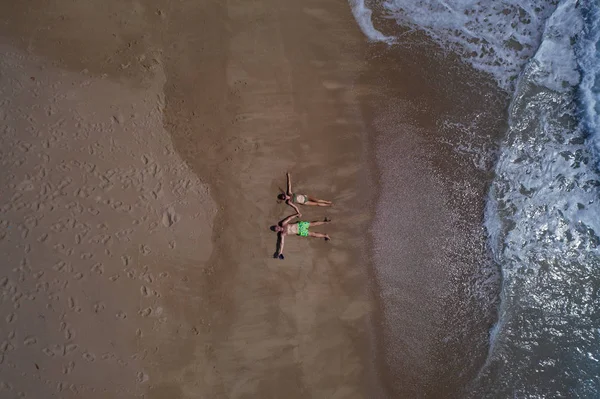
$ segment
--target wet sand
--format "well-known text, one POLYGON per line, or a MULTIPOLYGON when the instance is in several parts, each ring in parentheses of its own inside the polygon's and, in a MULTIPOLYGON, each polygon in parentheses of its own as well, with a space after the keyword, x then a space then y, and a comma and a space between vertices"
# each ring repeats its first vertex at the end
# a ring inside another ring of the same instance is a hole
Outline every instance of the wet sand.
MULTIPOLYGON (((352 85, 360 65, 355 56, 358 49, 346 36, 353 28, 344 4, 258 2, 251 6, 244 2, 216 8, 211 14, 212 23, 198 36, 221 34, 224 39, 201 49, 189 36, 166 54, 166 59, 179 59, 168 63, 165 116, 177 150, 194 171, 209 183, 219 208, 213 233, 214 248, 207 271, 198 281, 207 307, 195 317, 206 317, 205 338, 211 345, 200 353, 218 373, 208 387, 209 396, 238 397, 359 397, 366 396, 369 365, 366 316, 371 307, 366 286, 366 263, 360 261, 365 239, 355 232, 367 230, 368 212, 365 203, 368 194, 359 191, 364 176, 364 143, 352 85), (335 201, 335 208, 302 208, 305 220, 319 220, 329 215, 335 222, 316 230, 332 233, 332 242, 287 238, 284 262, 272 259, 277 238, 268 227, 291 213, 291 209, 275 202, 280 187, 285 187, 285 171, 291 172, 295 190, 335 201), (190 64, 199 72, 190 74, 190 64)), ((192 30, 201 16, 182 9, 173 17, 192 30)), ((167 32, 168 41, 176 41, 180 31, 167 32)))
MULTIPOLYGON (((458 62, 418 33, 404 35, 400 46, 373 45, 366 56, 369 61, 359 80, 362 85, 378 88, 361 99, 363 113, 375 159, 379 189, 371 231, 373 275, 379 321, 376 326, 378 365, 386 391, 391 397, 464 398, 470 382, 477 374, 485 359, 489 342, 489 330, 495 321, 499 292, 500 276, 490 254, 483 222, 485 200, 492 177, 498 143, 505 129, 506 96, 485 76, 458 62)), ((398 34, 401 30, 390 22, 376 20, 376 25, 387 35, 398 34)))
POLYGON ((169 2, 165 1, 84 3, 35 1, 0 5, 4 22, 0 29, 3 57, 0 67, 3 183, 0 251, 9 259, 0 271, 2 326, 2 390, 27 397, 148 398, 348 398, 457 396, 483 359, 494 300, 492 268, 481 268, 487 257, 480 219, 499 120, 477 117, 483 109, 503 106, 497 95, 466 78, 472 71, 456 68, 456 60, 430 58, 422 48, 393 50, 366 43, 345 2, 169 2), (315 230, 332 234, 332 242, 287 238, 284 261, 272 259, 276 238, 268 227, 292 212, 274 200, 288 170, 298 191, 335 201, 333 209, 302 207, 305 220, 331 217, 334 223, 315 230), (440 124, 453 116, 477 121, 474 130, 440 124), (484 127, 490 131, 481 139, 471 133, 484 127))

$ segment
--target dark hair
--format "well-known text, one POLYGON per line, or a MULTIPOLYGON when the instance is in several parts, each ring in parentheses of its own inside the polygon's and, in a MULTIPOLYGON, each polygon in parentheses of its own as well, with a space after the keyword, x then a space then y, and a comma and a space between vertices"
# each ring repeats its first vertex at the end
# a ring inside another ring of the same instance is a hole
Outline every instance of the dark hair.
POLYGON ((283 194, 279 194, 277 198, 280 200, 286 200, 286 194, 282 193, 283 194))
POLYGON ((276 225, 272 225, 271 227, 270 225, 270 230, 274 232, 278 231, 276 229, 277 226, 276 225))

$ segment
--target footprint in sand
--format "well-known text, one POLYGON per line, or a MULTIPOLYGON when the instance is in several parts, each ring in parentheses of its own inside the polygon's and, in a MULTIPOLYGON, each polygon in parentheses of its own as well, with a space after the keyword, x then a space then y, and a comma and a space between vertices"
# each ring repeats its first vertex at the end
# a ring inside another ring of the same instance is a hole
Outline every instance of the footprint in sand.
POLYGON ((163 213, 162 218, 162 222, 165 227, 170 227, 174 224, 179 220, 179 216, 177 215, 172 207, 170 207, 163 213))
POLYGON ((73 370, 75 367, 75 362, 71 361, 70 362, 63 366, 63 374, 70 374, 73 370))
POLYGON ((7 315, 5 319, 8 324, 13 323, 16 319, 16 315, 15 313, 11 313, 7 315))
POLYGON ((146 297, 150 296, 150 292, 148 288, 145 286, 141 286, 140 288, 140 292, 142 296, 146 297))
POLYGON ((69 354, 77 350, 79 346, 76 344, 68 344, 67 346, 66 344, 65 350, 66 354, 69 354))
POLYGON ((137 379, 138 383, 143 383, 149 380, 149 375, 144 372, 138 372, 136 376, 137 376, 137 379))
POLYGON ((142 317, 148 317, 152 312, 152 308, 148 307, 148 308, 143 309, 138 312, 142 317))

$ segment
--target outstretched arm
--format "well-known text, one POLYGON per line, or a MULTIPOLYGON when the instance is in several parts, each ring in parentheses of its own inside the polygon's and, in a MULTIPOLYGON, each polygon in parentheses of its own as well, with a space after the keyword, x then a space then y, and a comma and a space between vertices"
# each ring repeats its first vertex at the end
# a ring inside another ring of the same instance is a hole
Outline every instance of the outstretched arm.
POLYGON ((281 226, 284 226, 287 225, 292 219, 303 216, 302 215, 296 206, 292 204, 289 205, 293 206, 296 210, 296 213, 287 217, 283 220, 281 222, 281 226))
POLYGON ((286 204, 292 207, 300 217, 301 215, 301 214, 298 207, 290 200, 288 200, 287 202, 286 200, 286 204))
POLYGON ((278 258, 283 259, 283 254, 282 256, 284 245, 284 239, 285 235, 283 234, 279 234, 279 239, 277 252, 275 253, 275 257, 278 258))
POLYGON ((292 195, 291 182, 291 178, 289 173, 287 172, 286 171, 287 181, 287 195, 291 196, 292 195))

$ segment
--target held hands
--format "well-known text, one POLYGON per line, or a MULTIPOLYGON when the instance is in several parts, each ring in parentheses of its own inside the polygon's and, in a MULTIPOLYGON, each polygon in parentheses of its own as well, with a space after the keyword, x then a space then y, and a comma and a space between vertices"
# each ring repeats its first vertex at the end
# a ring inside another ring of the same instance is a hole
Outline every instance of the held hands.
POLYGON ((296 212, 296 216, 298 217, 302 216, 302 215, 299 209, 295 204, 290 201, 289 200, 288 205, 290 205, 296 212))

